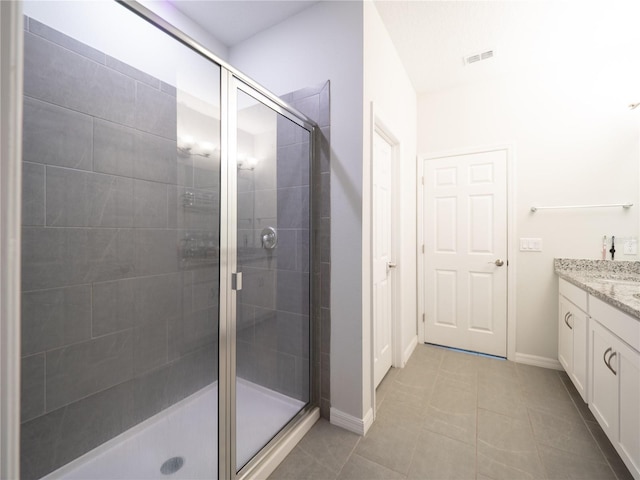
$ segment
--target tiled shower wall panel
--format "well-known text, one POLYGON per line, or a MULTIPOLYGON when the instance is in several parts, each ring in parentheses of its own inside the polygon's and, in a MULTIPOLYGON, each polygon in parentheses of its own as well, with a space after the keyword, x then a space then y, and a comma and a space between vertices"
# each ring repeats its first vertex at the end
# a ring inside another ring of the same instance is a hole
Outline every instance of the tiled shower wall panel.
POLYGON ((201 173, 194 170, 190 157, 176 155, 176 88, 66 36, 30 18, 25 33, 23 181, 22 306, 22 396, 21 465, 23 479, 41 477, 217 379, 218 262, 183 261, 179 249, 187 235, 210 235, 218 241, 218 179, 215 162, 201 173), (190 211, 182 205, 184 189, 194 190, 194 178, 211 180, 199 190, 216 199, 207 211, 190 211))
POLYGON ((285 118, 278 118, 276 161, 267 165, 259 164, 254 171, 239 170, 239 262, 243 270, 245 288, 239 294, 238 317, 238 376, 304 401, 308 400, 308 375, 310 363, 317 381, 311 386, 320 402, 322 416, 329 418, 330 394, 329 372, 330 334, 330 299, 329 295, 330 251, 329 163, 330 147, 329 82, 319 85, 285 95, 281 98, 315 121, 321 127, 316 140, 316 161, 311 172, 305 155, 310 145, 300 128, 285 118), (266 226, 278 227, 278 247, 274 250, 261 249, 258 233, 266 226), (312 232, 314 251, 309 259, 310 225, 308 216, 310 190, 314 194, 311 204, 313 218, 319 219, 312 232), (314 304, 310 307, 307 301, 310 282, 309 264, 315 273, 314 304), (314 346, 310 357, 308 338, 311 314, 315 319, 314 346), (265 208, 276 203, 277 220, 270 214, 254 214, 252 208, 265 208), (309 189, 309 177, 314 188, 309 189))

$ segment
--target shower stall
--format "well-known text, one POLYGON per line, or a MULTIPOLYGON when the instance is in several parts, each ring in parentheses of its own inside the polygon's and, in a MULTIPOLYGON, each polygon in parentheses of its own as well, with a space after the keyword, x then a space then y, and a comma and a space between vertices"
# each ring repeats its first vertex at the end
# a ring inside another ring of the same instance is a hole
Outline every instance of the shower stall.
POLYGON ((317 417, 318 387, 316 316, 314 233, 314 141, 317 124, 224 63, 138 3, 107 2, 25 2, 24 33, 21 426, 20 465, 23 479, 58 478, 64 479, 243 478, 255 473, 294 428, 317 417))

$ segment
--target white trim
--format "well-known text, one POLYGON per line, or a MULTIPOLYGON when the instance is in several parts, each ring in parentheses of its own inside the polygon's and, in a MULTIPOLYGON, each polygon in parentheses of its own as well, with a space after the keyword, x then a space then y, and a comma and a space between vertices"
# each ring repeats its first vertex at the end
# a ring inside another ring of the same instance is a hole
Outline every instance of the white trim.
POLYGON ((417 346, 418 342, 418 336, 414 335, 406 349, 405 349, 403 353, 402 364, 403 367, 409 359, 417 346))
POLYGON ((373 423, 374 414, 372 408, 370 408, 362 419, 345 413, 332 407, 330 410, 330 422, 334 425, 345 429, 361 436, 364 436, 373 423))
POLYGON ((23 69, 23 27, 22 2, 0 2, 0 393, 0 479, 19 478, 20 390, 20 279, 21 237, 20 233, 21 213, 21 185, 23 69))
POLYGON ((519 353, 515 353, 515 362, 519 363, 524 364, 546 368, 557 370, 564 370, 560 362, 556 359, 527 354, 519 353))
MULTIPOLYGON (((386 117, 372 101, 370 105, 370 165, 373 165, 374 149, 374 137, 377 132, 392 148, 392 177, 391 181, 392 197, 391 215, 392 229, 391 249, 395 262, 399 263, 400 253, 399 249, 400 241, 398 235, 400 222, 399 207, 399 193, 401 146, 399 141, 385 121, 386 117)), ((369 223, 369 265, 370 277, 368 287, 369 291, 370 315, 370 329, 371 333, 370 344, 371 352, 370 365, 370 379, 371 389, 370 396, 372 404, 371 423, 375 417, 376 402, 375 365, 376 331, 374 322, 373 285, 373 228, 375 211, 373 199, 374 191, 373 186, 374 176, 373 169, 371 169, 369 191, 370 218, 369 223)), ((405 361, 403 357, 399 291, 401 287, 401 276, 397 268, 392 283, 392 367, 403 368, 405 361)))
POLYGON ((421 250, 424 240, 424 192, 425 186, 421 184, 424 173, 424 162, 441 158, 505 150, 507 157, 507 250, 508 266, 507 289, 507 359, 517 361, 516 344, 516 267, 517 261, 515 200, 516 196, 515 173, 515 147, 513 142, 504 144, 470 147, 426 154, 417 156, 417 174, 416 178, 417 190, 417 208, 418 216, 417 220, 418 260, 417 270, 418 306, 418 337, 421 342, 426 342, 425 326, 422 319, 426 309, 424 302, 424 255, 421 250))
POLYGON ((425 324, 423 320, 426 314, 426 310, 424 302, 424 259, 425 253, 423 252, 424 240, 424 196, 425 186, 423 185, 424 171, 424 158, 420 156, 416 156, 416 196, 417 206, 416 210, 417 242, 416 250, 417 268, 416 290, 417 306, 417 336, 420 342, 424 343, 425 335, 425 324))
POLYGON ((246 480, 256 480, 268 478, 303 438, 311 429, 320 417, 320 413, 319 408, 315 408, 312 412, 297 425, 270 454, 267 460, 256 467, 246 478, 246 480))
POLYGON ((515 144, 509 144, 504 146, 507 152, 507 232, 508 274, 507 317, 507 359, 511 360, 516 357, 516 288, 517 269, 516 228, 515 200, 516 198, 516 179, 515 144))

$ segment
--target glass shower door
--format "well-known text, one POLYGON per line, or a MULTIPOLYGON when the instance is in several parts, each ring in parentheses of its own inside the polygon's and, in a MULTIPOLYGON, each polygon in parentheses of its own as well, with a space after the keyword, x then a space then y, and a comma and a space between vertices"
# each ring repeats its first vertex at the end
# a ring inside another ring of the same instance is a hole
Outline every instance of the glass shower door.
POLYGON ((218 431, 218 361, 220 197, 220 67, 115 2, 24 2, 24 81, 22 259, 22 314, 21 479, 149 478, 216 478, 218 431))
POLYGON ((235 382, 236 440, 236 472, 241 469, 310 402, 310 203, 309 199, 310 131, 282 114, 281 110, 238 81, 237 100, 236 158, 237 186, 237 271, 242 273, 242 287, 236 295, 236 378, 235 382))

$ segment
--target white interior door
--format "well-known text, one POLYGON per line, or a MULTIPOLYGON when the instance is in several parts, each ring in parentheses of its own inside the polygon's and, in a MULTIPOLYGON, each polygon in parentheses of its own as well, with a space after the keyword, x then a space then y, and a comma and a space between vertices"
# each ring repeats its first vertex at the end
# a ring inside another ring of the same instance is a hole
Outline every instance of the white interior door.
POLYGON ((431 343, 506 357, 507 329, 507 150, 498 150, 425 160, 424 215, 425 263, 424 267, 425 305, 426 312, 424 341, 431 343))
POLYGON ((393 282, 393 273, 395 266, 392 257, 392 158, 393 147, 375 130, 373 144, 373 166, 372 170, 373 180, 373 243, 372 247, 373 293, 374 357, 374 380, 376 387, 392 365, 393 282))

